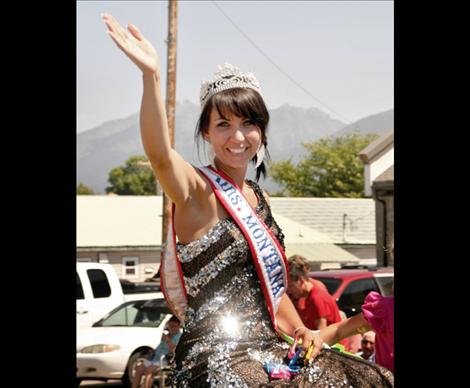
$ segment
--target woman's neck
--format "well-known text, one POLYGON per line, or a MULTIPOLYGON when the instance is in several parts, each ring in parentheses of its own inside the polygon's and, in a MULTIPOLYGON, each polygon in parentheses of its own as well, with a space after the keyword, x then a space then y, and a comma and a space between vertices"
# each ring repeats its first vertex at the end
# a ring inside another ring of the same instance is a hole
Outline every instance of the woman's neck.
POLYGON ((215 158, 213 163, 212 164, 216 169, 224 173, 236 183, 240 189, 243 189, 245 182, 246 176, 247 166, 243 168, 234 168, 223 164, 216 158, 215 158))

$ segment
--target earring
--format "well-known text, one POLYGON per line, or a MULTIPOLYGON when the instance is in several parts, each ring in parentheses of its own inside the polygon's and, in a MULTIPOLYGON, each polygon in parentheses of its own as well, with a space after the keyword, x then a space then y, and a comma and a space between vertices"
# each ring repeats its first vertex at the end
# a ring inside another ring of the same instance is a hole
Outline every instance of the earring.
POLYGON ((258 168, 261 164, 262 163, 265 156, 265 147, 263 143, 261 143, 261 145, 259 149, 258 150, 256 155, 257 159, 255 166, 255 168, 258 168))

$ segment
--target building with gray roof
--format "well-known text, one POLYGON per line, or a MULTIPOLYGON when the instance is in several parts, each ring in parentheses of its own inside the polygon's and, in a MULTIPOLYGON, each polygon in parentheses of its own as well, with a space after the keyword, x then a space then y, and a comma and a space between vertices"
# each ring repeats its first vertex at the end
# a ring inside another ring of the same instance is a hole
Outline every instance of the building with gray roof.
POLYGON ((365 196, 372 196, 375 203, 376 223, 376 249, 377 263, 382 266, 392 266, 394 263, 393 255, 390 254, 390 247, 394 238, 394 130, 391 129, 378 138, 357 154, 364 163, 365 191, 365 196))

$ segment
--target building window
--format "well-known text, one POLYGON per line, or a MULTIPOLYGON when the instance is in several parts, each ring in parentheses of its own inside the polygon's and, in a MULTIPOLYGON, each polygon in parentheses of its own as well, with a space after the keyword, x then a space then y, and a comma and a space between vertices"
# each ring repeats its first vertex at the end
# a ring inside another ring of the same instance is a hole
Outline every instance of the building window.
POLYGON ((88 257, 78 257, 77 260, 77 262, 92 262, 92 258, 88 257))
POLYGON ((101 263, 107 264, 109 263, 108 254, 106 253, 101 252, 99 253, 98 254, 98 262, 101 263))
POLYGON ((138 269, 139 265, 139 258, 137 257, 123 257, 122 260, 122 276, 125 278, 139 277, 138 269))

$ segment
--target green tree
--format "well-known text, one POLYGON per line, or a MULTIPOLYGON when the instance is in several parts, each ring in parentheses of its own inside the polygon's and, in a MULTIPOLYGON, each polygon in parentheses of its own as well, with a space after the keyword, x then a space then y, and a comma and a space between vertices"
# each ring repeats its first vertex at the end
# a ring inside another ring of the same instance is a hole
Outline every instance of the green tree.
POLYGON ((77 187, 77 195, 93 195, 95 194, 93 190, 89 187, 80 182, 77 187))
POLYGON ((303 147, 307 149, 308 153, 295 167, 291 160, 272 163, 270 173, 274 180, 284 186, 288 195, 296 197, 345 197, 356 198, 363 197, 364 187, 364 179, 363 174, 364 166, 357 154, 379 135, 371 134, 364 135, 354 132, 343 136, 323 138, 314 142, 302 143, 303 147))
POLYGON ((133 156, 126 161, 124 166, 117 167, 111 170, 109 174, 108 181, 111 185, 106 188, 106 193, 110 193, 110 192, 121 195, 157 195, 157 183, 153 171, 148 163, 148 159, 144 156, 133 156))

